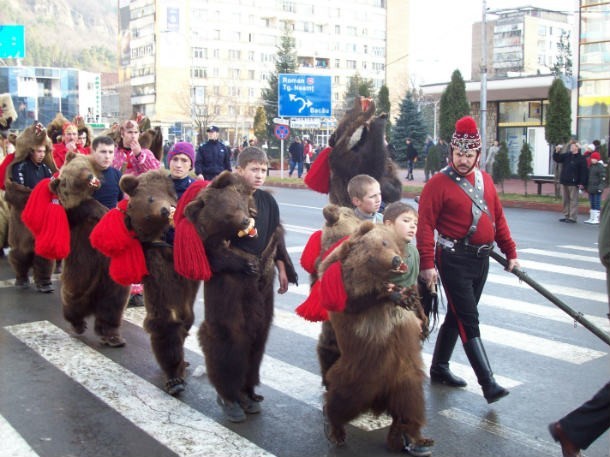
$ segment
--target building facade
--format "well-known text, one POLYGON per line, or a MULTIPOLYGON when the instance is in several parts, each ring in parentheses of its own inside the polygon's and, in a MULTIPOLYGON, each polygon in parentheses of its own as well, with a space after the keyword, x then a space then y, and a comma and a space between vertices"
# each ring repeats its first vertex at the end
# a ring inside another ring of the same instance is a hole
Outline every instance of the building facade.
MULTIPOLYGON (((262 105, 261 91, 268 87, 268 76, 275 71, 275 58, 280 38, 287 29, 294 38, 299 74, 331 75, 333 111, 343 107, 343 97, 350 78, 356 74, 373 81, 376 91, 386 82, 386 49, 387 43, 386 0, 365 0, 328 2, 323 0, 228 0, 224 2, 212 2, 208 0, 119 0, 119 25, 121 56, 120 86, 130 91, 129 97, 121 97, 122 104, 128 99, 129 107, 121 107, 121 113, 128 111, 145 113, 155 123, 169 127, 190 126, 195 123, 219 125, 223 132, 223 138, 235 144, 250 130, 257 107, 262 105)), ((408 45, 406 41, 393 48, 393 56, 401 53, 400 46, 404 46, 404 56, 408 45)), ((402 62, 394 68, 401 72, 402 62)))
POLYGON ((480 67, 482 60, 482 49, 487 49, 487 72, 489 78, 543 74, 549 74, 556 60, 558 53, 557 45, 562 35, 573 36, 573 25, 569 22, 570 14, 531 7, 498 10, 489 14, 497 19, 487 21, 487 41, 492 45, 482 46, 482 21, 472 25, 472 80, 480 80, 480 67))
POLYGON ((12 124, 12 128, 20 130, 28 126, 36 119, 46 126, 60 111, 66 118, 71 119, 78 115, 82 116, 89 124, 101 124, 102 120, 101 95, 101 74, 66 68, 6 66, 0 68, 0 93, 10 93, 19 118, 12 124))
POLYGON ((579 64, 577 94, 578 101, 577 116, 577 130, 578 138, 586 139, 590 142, 596 139, 604 141, 607 145, 610 139, 610 1, 592 0, 580 0, 579 23, 580 21, 579 46, 579 64))

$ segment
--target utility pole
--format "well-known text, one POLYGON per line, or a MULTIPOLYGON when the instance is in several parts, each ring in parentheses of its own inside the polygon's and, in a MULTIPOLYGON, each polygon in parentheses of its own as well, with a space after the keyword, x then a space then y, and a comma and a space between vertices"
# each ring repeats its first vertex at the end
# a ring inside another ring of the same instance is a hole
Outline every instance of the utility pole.
POLYGON ((487 13, 486 0, 482 0, 482 53, 481 76, 480 112, 481 145, 481 155, 483 158, 483 162, 485 165, 487 158, 487 146, 486 148, 487 140, 486 132, 487 118, 487 32, 486 17, 487 13))

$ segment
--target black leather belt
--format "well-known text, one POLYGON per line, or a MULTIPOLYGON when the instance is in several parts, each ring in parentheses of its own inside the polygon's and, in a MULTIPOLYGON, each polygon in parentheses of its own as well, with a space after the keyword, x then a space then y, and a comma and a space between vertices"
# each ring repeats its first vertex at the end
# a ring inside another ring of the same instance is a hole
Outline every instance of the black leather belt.
POLYGON ((477 257, 483 257, 488 256, 490 252, 494 247, 494 243, 476 245, 468 243, 465 239, 456 239, 439 234, 437 242, 443 249, 452 252, 464 252, 473 254, 477 257))

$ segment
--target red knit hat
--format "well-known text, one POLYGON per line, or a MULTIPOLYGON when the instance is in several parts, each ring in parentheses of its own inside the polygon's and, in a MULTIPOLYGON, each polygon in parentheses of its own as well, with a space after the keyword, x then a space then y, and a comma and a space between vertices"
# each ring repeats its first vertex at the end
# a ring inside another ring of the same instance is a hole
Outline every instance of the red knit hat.
POLYGON ((590 155, 590 159, 595 159, 599 161, 600 159, 601 161, 601 156, 599 152, 594 152, 590 155))
POLYGON ((455 131, 452 136, 451 145, 460 149, 461 150, 473 150, 481 148, 481 139, 475 120, 470 116, 464 116, 455 123, 455 131))

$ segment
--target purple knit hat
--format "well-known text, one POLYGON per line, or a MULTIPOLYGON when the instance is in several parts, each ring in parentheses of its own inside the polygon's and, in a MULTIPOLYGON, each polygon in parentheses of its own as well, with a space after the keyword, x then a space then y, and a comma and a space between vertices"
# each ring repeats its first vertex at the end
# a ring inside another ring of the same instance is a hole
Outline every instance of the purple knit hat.
POLYGON ((192 144, 188 142, 178 142, 174 144, 174 145, 167 154, 167 163, 169 163, 176 154, 183 154, 189 157, 191 161, 191 169, 194 165, 195 157, 195 153, 194 148, 192 144))

